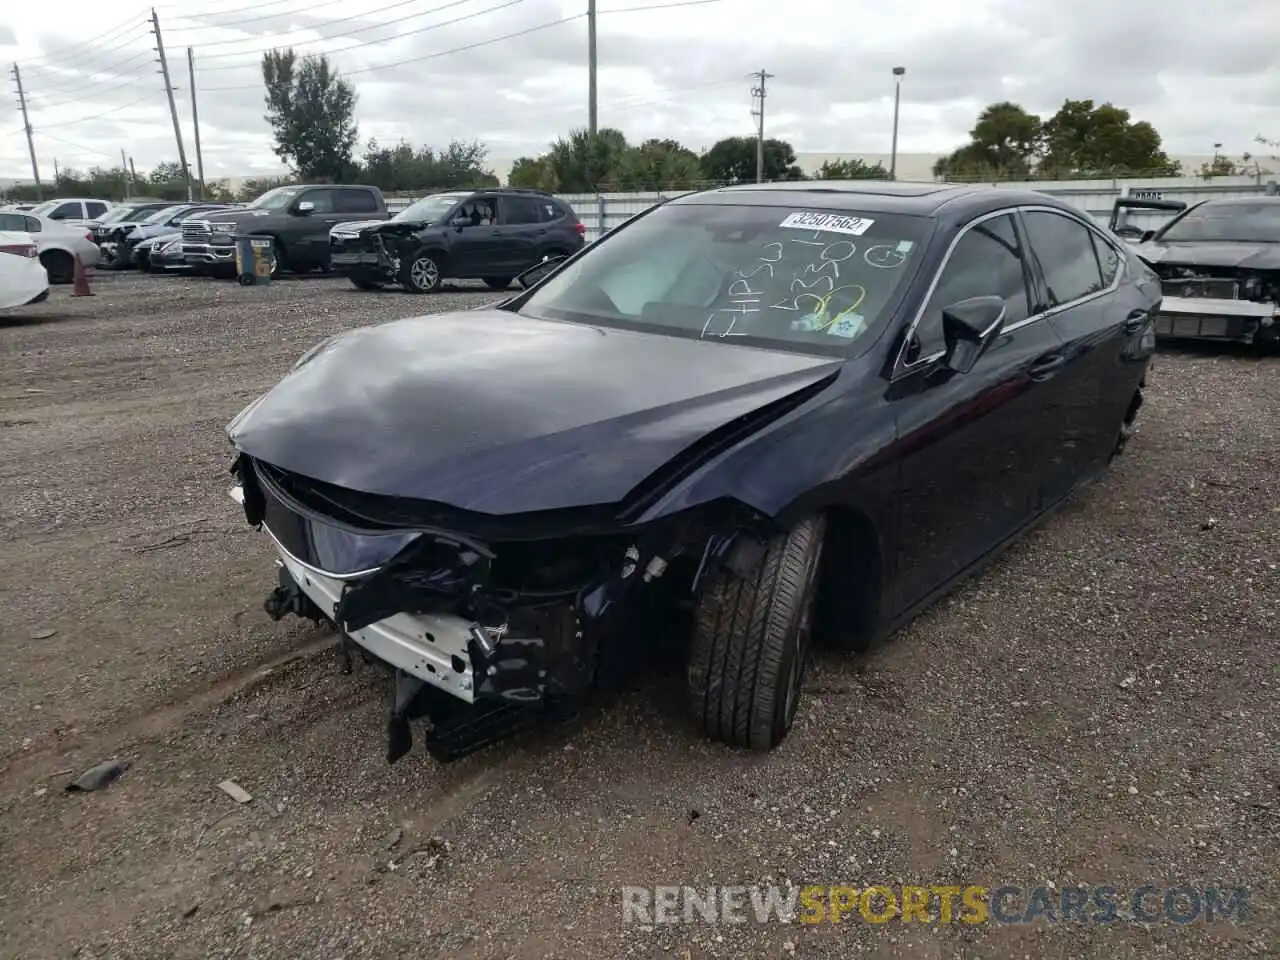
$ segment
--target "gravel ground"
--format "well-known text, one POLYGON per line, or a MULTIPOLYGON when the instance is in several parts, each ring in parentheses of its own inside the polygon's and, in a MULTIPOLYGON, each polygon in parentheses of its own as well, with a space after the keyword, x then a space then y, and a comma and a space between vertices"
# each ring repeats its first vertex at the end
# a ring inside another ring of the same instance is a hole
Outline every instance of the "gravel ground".
POLYGON ((696 739, 681 717, 677 675, 653 677, 569 730, 536 732, 443 768, 417 754, 390 768, 383 763, 385 688, 369 670, 340 676, 330 637, 298 623, 271 623, 260 608, 274 576, 269 549, 227 497, 225 423, 318 339, 349 326, 492 301, 491 291, 362 294, 328 278, 285 280, 263 290, 194 279, 98 276, 93 299, 70 299, 66 288, 0 327, 5 374, 0 411, 0 653, 6 661, 0 755, 0 957, 590 957, 1231 958, 1280 955, 1280 773, 1277 638, 1280 634, 1280 507, 1274 493, 1280 447, 1280 363, 1225 350, 1165 351, 1157 358, 1138 435, 1114 470, 976 579, 868 656, 821 655, 794 734, 771 756, 737 754, 696 739), (1145 883, 1247 885, 1251 910, 1245 924, 984 925, 903 923, 622 925, 620 885, 787 882, 827 884, 1111 884, 1126 893, 1145 883), (116 755, 133 764, 107 791, 65 793, 69 774, 116 755), (215 787, 228 778, 254 795, 240 806, 215 787))

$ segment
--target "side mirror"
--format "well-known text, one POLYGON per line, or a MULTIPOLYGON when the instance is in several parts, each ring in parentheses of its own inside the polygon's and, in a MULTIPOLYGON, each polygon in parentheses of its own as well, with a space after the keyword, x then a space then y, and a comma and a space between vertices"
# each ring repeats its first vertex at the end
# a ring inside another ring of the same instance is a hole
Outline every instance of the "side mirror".
POLYGON ((557 255, 553 257, 549 257, 520 273, 515 279, 522 289, 528 289, 535 285, 557 270, 561 263, 568 258, 564 255, 557 255))
POLYGON ((309 215, 313 213, 315 209, 315 204, 311 201, 303 200, 297 204, 297 212, 302 215, 309 215))
POLYGON ((958 301, 944 308, 942 312, 944 336, 946 351, 942 364, 947 368, 958 373, 968 373, 1002 330, 1006 314, 1006 307, 1003 298, 996 296, 981 296, 958 301))
POLYGON ((1141 235, 1140 242, 1145 242, 1151 240, 1155 234, 1155 230, 1144 230, 1141 235))

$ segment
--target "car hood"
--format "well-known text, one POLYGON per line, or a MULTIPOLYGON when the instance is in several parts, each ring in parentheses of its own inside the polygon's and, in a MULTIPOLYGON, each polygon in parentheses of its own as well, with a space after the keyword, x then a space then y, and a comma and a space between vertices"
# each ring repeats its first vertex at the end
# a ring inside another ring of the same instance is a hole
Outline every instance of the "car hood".
POLYGON ((1139 256, 1151 263, 1166 263, 1210 267, 1280 270, 1280 243, 1212 242, 1177 241, 1171 242, 1150 241, 1133 246, 1139 256))
POLYGON ((831 358, 535 319, 491 309, 406 319, 342 334, 313 351, 270 391, 244 409, 226 428, 234 445, 249 456, 305 477, 363 493, 426 500, 493 515, 617 503, 651 474, 711 432, 834 376, 842 364, 831 358))
POLYGON ((343 234, 358 235, 362 229, 381 225, 386 222, 385 220, 369 220, 365 221, 354 221, 341 223, 334 226, 330 232, 334 234, 343 234))

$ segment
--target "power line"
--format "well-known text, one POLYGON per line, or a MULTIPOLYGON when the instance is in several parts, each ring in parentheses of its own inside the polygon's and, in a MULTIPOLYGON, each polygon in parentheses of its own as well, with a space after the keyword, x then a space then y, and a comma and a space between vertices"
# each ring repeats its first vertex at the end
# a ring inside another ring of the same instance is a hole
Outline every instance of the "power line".
POLYGON ((35 65, 42 61, 63 56, 70 53, 85 49, 101 50, 104 44, 108 43, 114 36, 123 30, 132 27, 139 27, 145 25, 140 14, 135 16, 111 29, 98 34, 92 42, 68 45, 64 47, 58 47, 48 51, 42 52, 41 56, 29 61, 29 66, 35 65))
MULTIPOLYGON (((215 16, 229 16, 241 13, 259 12, 264 9, 286 3, 296 2, 296 0, 268 0, 268 2, 255 4, 230 10, 213 10, 198 14, 186 14, 178 13, 176 7, 172 5, 163 5, 156 9, 173 9, 176 15, 183 19, 194 19, 215 16)), ((325 0, 325 2, 296 10, 281 11, 274 16, 285 16, 295 13, 301 13, 319 6, 329 5, 339 0, 325 0)), ((212 23, 208 25, 223 29, 230 25, 212 23)), ((193 30, 199 28, 179 28, 187 30, 193 30)))
MULTIPOLYGON (((523 3, 529 0, 505 0, 498 5, 416 29, 399 33, 396 37, 361 41, 347 47, 326 51, 326 55, 341 53, 374 43, 384 43, 391 39, 397 40, 483 16, 490 13, 523 3)), ((381 29, 467 3, 472 0, 452 0, 442 6, 384 22, 352 30, 340 37, 325 38, 286 45, 292 48, 342 39, 372 30, 381 29)), ((239 51, 201 56, 201 60, 251 56, 257 58, 268 50, 239 51)), ((207 71, 241 69, 248 64, 233 64, 202 69, 207 71)), ((403 0, 384 9, 390 9, 416 0, 403 0)))
POLYGON ((86 64, 95 64, 114 59, 120 52, 136 45, 147 38, 145 30, 138 30, 129 36, 118 38, 118 42, 110 44, 93 43, 41 55, 28 61, 28 65, 37 70, 55 72, 60 68, 65 68, 67 64, 74 64, 82 68, 86 64))
MULTIPOLYGON (((218 29, 231 29, 265 20, 277 19, 295 14, 309 14, 316 9, 346 0, 325 0, 300 10, 279 12, 256 17, 251 17, 225 24, 211 24, 204 27, 175 28, 172 32, 179 33, 197 30, 206 31, 210 25, 218 29)), ((280 36, 286 37, 293 33, 312 32, 321 27, 328 27, 335 24, 364 18, 371 15, 415 3, 420 0, 401 0, 388 6, 373 9, 362 13, 325 22, 314 27, 303 27, 288 31, 280 36)), ((253 42, 262 39, 258 36, 199 43, 201 49, 229 44, 253 42)), ((459 0, 437 9, 444 9, 470 0, 459 0)), ((414 15, 421 16, 436 12, 436 10, 428 10, 414 15)))
POLYGON ((110 116, 153 99, 153 95, 148 95, 106 111, 99 111, 94 114, 67 121, 61 121, 49 124, 42 124, 38 130, 42 133, 49 128, 58 128, 90 122, 94 122, 106 116, 110 116))
MULTIPOLYGON (((78 91, 74 99, 82 100, 99 97, 101 90, 97 85, 107 80, 135 79, 147 74, 146 64, 130 65, 124 61, 113 70, 96 70, 79 74, 59 74, 61 82, 53 84, 37 77, 36 86, 41 93, 48 92, 62 94, 78 91), (85 83, 94 83, 94 88, 86 93, 85 83)), ((134 60, 144 59, 150 61, 152 51, 143 51, 134 60)))
MULTIPOLYGON (((522 30, 416 57, 342 72, 343 77, 360 75, 439 58, 519 37, 584 18, 589 14, 582 12, 522 30)), ((679 1, 632 7, 602 12, 613 13, 637 12, 642 10, 695 6, 717 3, 724 0, 679 0, 679 1)), ((401 34, 400 37, 413 35, 493 12, 524 0, 507 0, 503 4, 444 22, 401 34)), ((206 92, 247 90, 260 88, 260 84, 206 88, 206 92)), ((366 41, 340 50, 326 51, 326 55, 340 53, 380 41, 366 41)), ((248 63, 232 67, 216 67, 209 70, 243 69, 248 63)))
MULTIPOLYGON (((342 77, 348 77, 434 59, 470 50, 541 31, 566 23, 582 19, 586 16, 584 12, 485 40, 421 56, 385 64, 343 72, 342 77)), ((206 92, 261 89, 262 84, 253 84, 216 88, 204 88, 206 92)))

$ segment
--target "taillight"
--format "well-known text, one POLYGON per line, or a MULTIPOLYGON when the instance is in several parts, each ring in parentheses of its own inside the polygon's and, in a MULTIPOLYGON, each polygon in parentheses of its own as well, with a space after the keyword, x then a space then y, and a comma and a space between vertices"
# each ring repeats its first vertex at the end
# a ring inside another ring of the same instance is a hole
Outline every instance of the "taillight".
POLYGON ((85 235, 85 240, 92 242, 94 241, 94 235, 92 231, 88 231, 85 235))
POLYGON ((581 222, 577 222, 574 226, 575 231, 580 235, 585 237, 586 231, 587 233, 585 224, 581 222))
POLYGON ((5 253, 30 258, 36 258, 38 255, 38 248, 36 244, 32 243, 21 243, 17 244, 0 244, 0 253, 5 253))

